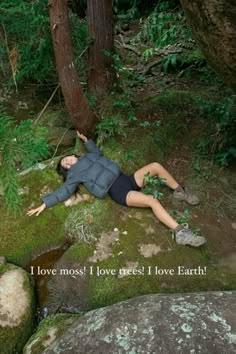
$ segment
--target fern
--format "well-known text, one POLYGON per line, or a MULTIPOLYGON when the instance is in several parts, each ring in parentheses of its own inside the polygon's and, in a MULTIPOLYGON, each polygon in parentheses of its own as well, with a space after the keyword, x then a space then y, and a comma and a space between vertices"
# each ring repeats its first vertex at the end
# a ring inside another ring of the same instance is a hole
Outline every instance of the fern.
POLYGON ((21 200, 18 192, 19 188, 18 173, 17 175, 18 170, 28 167, 37 162, 48 154, 48 147, 43 136, 45 134, 45 130, 39 129, 34 127, 30 119, 24 120, 17 124, 13 117, 6 114, 3 109, 0 109, 0 163, 1 167, 0 172, 0 183, 2 187, 3 196, 9 212, 12 210, 15 212, 19 211, 21 200))
MULTIPOLYGON (((13 59, 16 73, 16 81, 22 81, 23 79, 32 80, 37 82, 41 82, 49 79, 55 81, 56 77, 56 72, 54 64, 54 59, 50 28, 50 24, 48 10, 48 2, 45 0, 30 1, 22 0, 1 0, 0 9, 0 22, 6 33, 10 52, 15 54, 13 59)), ((74 15, 70 13, 70 20, 72 27, 72 35, 75 46, 75 57, 79 57, 79 54, 83 51, 87 44, 87 27, 84 21, 76 19, 74 15)), ((3 53, 6 63, 8 61, 5 42, 0 43, 0 54, 3 53)), ((82 70, 81 59, 76 61, 77 66, 82 70)), ((0 69, 3 64, 0 59, 0 69)), ((10 80, 9 84, 13 83, 10 80)), ((6 70, 4 66, 4 71, 6 70)))

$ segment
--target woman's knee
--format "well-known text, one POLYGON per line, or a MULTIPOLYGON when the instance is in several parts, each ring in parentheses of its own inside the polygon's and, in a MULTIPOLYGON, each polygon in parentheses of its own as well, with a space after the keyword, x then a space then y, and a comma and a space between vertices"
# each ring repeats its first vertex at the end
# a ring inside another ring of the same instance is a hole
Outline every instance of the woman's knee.
POLYGON ((152 164, 154 169, 158 172, 159 171, 164 167, 158 162, 153 162, 152 164))
POLYGON ((133 191, 129 191, 126 197, 126 204, 129 206, 133 206, 148 207, 152 208, 153 200, 154 199, 152 195, 146 195, 141 192, 133 191))
POLYGON ((157 200, 152 196, 154 195, 149 194, 151 195, 147 195, 147 206, 151 208, 153 208, 156 204, 157 200))

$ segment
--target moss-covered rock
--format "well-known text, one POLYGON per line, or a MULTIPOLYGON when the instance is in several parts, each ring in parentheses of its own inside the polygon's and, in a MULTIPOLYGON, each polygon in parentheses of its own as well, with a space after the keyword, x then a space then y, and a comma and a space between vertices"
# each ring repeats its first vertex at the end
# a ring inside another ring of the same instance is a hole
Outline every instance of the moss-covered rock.
POLYGON ((27 264, 34 257, 49 250, 61 246, 64 242, 64 223, 65 219, 68 214, 68 209, 62 203, 44 212, 39 217, 33 216, 29 217, 26 213, 29 209, 37 207, 41 204, 40 196, 45 194, 58 187, 62 182, 55 170, 56 161, 42 170, 32 170, 24 175, 20 176, 20 187, 28 187, 29 193, 22 194, 22 213, 19 215, 9 214, 3 209, 0 215, 1 231, 0 254, 6 257, 8 261, 23 266, 27 264))
POLYGON ((40 354, 47 348, 59 337, 71 326, 75 318, 79 318, 79 316, 77 315, 57 314, 59 315, 54 315, 49 317, 42 321, 41 321, 36 333, 32 336, 26 344, 23 350, 23 354, 40 354))
MULTIPOLYGON (((59 334, 58 323, 51 325, 48 329, 48 324, 44 322, 44 327, 32 338, 25 348, 24 354, 81 353, 149 353, 156 353, 158 348, 164 353, 223 353, 234 354, 236 349, 236 338, 234 314, 236 310, 236 292, 205 292, 203 293, 173 294, 155 294, 141 296, 112 305, 91 311, 73 320, 70 326, 59 334), (41 342, 41 351, 35 348, 41 342)), ((64 319, 64 329, 67 324, 64 319)))
POLYGON ((10 264, 0 265, 0 346, 2 354, 10 354, 19 352, 22 348, 32 333, 34 326, 35 301, 32 286, 32 279, 30 279, 28 274, 22 269, 10 264))
MULTIPOLYGON (((78 207, 78 212, 86 225, 87 219, 96 232, 96 240, 90 243, 79 240, 65 252, 55 267, 59 270, 56 276, 52 277, 49 284, 49 296, 45 305, 54 310, 60 308, 78 311, 91 309, 112 304, 134 296, 150 293, 166 292, 197 291, 201 290, 236 289, 236 280, 233 272, 226 267, 213 263, 206 246, 198 249, 176 245, 170 233, 155 217, 149 209, 126 208, 114 203, 109 197, 104 200, 96 199, 78 207), (59 269, 67 269, 69 273, 61 275, 59 269), (77 269, 83 269, 83 274, 79 273, 77 269)), ((194 222, 190 212, 189 222, 194 222)))

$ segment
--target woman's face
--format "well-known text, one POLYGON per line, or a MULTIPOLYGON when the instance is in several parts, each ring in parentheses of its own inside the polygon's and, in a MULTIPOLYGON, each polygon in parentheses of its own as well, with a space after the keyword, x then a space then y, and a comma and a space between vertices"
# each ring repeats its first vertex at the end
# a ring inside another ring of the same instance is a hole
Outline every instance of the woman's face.
POLYGON ((65 156, 61 161, 61 166, 66 169, 68 169, 79 160, 77 158, 75 155, 71 155, 69 156, 65 156))

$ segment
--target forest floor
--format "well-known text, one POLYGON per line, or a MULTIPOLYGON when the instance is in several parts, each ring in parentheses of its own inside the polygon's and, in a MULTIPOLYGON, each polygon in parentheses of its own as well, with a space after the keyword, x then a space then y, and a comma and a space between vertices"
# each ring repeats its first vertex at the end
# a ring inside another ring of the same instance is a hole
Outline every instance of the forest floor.
MULTIPOLYGON (((211 160, 202 158, 194 148, 194 142, 199 139, 203 138, 205 126, 204 122, 196 117, 196 113, 188 107, 187 114, 182 111, 185 122, 185 128, 180 137, 178 137, 173 145, 166 155, 163 163, 176 179, 183 185, 185 185, 195 192, 200 198, 201 202, 199 206, 191 207, 185 206, 188 210, 192 209, 192 216, 195 220, 201 230, 202 234, 207 237, 210 250, 212 256, 225 258, 221 262, 225 262, 230 265, 236 270, 236 219, 235 215, 236 205, 236 191, 235 170, 234 166, 228 167, 221 167, 216 165, 211 160)), ((158 95, 155 82, 157 78, 149 79, 148 85, 141 91, 139 87, 135 94, 139 107, 137 113, 137 117, 141 120, 148 116, 155 114, 155 118, 161 120, 165 119, 161 110, 156 110, 150 109, 150 104, 145 103, 146 99, 158 95)), ((214 86, 210 87, 196 81, 187 79, 177 79, 170 75, 165 75, 165 80, 170 83, 167 90, 175 91, 178 96, 178 91, 200 94, 199 92, 204 95, 210 91, 216 91, 217 87, 214 86)), ((170 210, 173 206, 173 199, 170 203, 166 202, 166 207, 170 210)), ((181 112, 181 98, 180 96, 179 108, 181 112)), ((158 94, 163 95, 163 90, 158 94)), ((174 105, 173 109, 178 108, 174 105)))
MULTIPOLYGON (((162 163, 180 183, 190 187, 201 198, 201 203, 194 208, 173 199, 171 191, 164 186, 160 188, 164 195, 160 203, 181 222, 189 223, 190 227, 207 238, 207 244, 197 249, 177 245, 171 235, 170 231, 157 220, 149 209, 141 208, 127 208, 117 204, 108 197, 101 201, 91 196, 89 200, 67 208, 62 203, 44 212, 38 217, 29 217, 25 214, 28 209, 38 206, 40 196, 57 187, 61 182, 55 172, 55 165, 40 171, 33 171, 21 178, 20 185, 29 191, 22 195, 24 215, 15 218, 11 215, 7 215, 4 207, 0 216, 1 230, 0 254, 7 257, 8 261, 24 267, 28 264, 39 265, 44 268, 75 269, 85 266, 104 268, 105 274, 85 277, 65 276, 54 277, 49 280, 49 297, 46 304, 53 311, 75 309, 89 309, 104 306, 138 295, 161 292, 186 292, 236 289, 236 220, 235 213, 236 203, 235 170, 231 168, 218 166, 208 159, 203 159, 194 148, 195 139, 204 139, 206 131, 206 122, 199 118, 197 111, 193 105, 193 98, 197 96, 208 98, 217 97, 222 89, 217 85, 174 74, 163 73, 158 66, 143 79, 140 75, 126 77, 126 95, 117 93, 113 101, 113 112, 118 110, 130 94, 136 119, 127 123, 122 134, 115 134, 103 142, 102 149, 105 155, 119 163, 125 173, 130 174, 144 165, 154 161, 162 163), (70 226, 78 230, 82 224, 91 227, 93 233, 96 237, 90 244, 78 239, 67 249, 52 254, 46 252, 64 245, 66 234, 65 227, 69 217, 76 222, 70 226), (188 269, 207 268, 204 276, 198 275, 158 274, 147 275, 148 267, 170 270, 175 269, 182 265, 188 269), (142 270, 142 275, 134 274, 122 276, 109 274, 109 269, 119 269, 142 270), (32 262, 40 254, 41 258, 32 262)), ((39 281, 41 285, 41 297, 45 300, 48 279, 44 275, 39 281)), ((61 104, 50 108, 46 119, 50 122, 50 111, 55 115, 63 111, 61 104)), ((135 62, 134 53, 122 50, 122 54, 130 64, 135 62)), ((25 94, 22 100, 30 110, 33 105, 25 94)), ((129 107, 123 111, 126 124, 129 107)), ((26 115, 19 108, 19 120, 26 115)), ((111 118, 110 101, 106 107, 111 118)), ((15 112, 13 99, 11 112, 15 112)))

